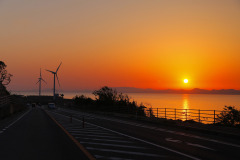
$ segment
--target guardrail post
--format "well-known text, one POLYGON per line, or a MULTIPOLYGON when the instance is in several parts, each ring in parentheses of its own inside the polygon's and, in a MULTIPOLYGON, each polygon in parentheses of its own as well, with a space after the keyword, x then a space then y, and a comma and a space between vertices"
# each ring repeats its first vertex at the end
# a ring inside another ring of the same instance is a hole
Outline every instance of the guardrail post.
POLYGON ((215 109, 214 111, 214 125, 215 123, 215 109))
POLYGON ((176 119, 176 107, 175 109, 175 121, 176 119))
POLYGON ((165 110, 165 119, 167 119, 166 116, 166 107, 165 110))
POLYGON ((199 111, 199 122, 201 122, 200 112, 200 108, 199 111))
POLYGON ((157 109, 157 119, 158 117, 158 107, 157 109))

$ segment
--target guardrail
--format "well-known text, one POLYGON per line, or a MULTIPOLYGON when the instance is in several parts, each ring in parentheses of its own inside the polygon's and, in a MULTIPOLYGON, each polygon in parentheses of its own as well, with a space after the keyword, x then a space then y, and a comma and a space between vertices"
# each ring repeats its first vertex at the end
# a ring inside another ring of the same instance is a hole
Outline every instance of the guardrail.
POLYGON ((0 97, 0 107, 8 104, 11 103, 12 98, 11 97, 9 94, 8 96, 4 96, 0 97))
POLYGON ((146 110, 149 117, 163 118, 167 119, 178 120, 182 120, 184 121, 189 120, 193 120, 197 122, 206 123, 214 123, 215 125, 217 116, 218 115, 223 111, 215 110, 209 110, 191 109, 185 109, 167 108, 152 108, 148 110, 146 110))

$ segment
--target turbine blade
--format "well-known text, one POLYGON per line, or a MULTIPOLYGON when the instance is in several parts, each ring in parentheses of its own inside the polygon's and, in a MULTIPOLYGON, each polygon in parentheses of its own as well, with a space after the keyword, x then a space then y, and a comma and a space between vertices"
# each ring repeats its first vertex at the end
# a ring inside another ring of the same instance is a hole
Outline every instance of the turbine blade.
POLYGON ((63 62, 61 62, 56 71, 56 73, 59 69, 62 63, 63 62))
POLYGON ((60 88, 59 78, 58 80, 58 75, 56 74, 56 75, 58 82, 60 88))
POLYGON ((47 82, 43 79, 41 79, 41 80, 47 84, 47 82))
POLYGON ((40 80, 37 80, 39 81, 35 84, 39 83, 40 80))
POLYGON ((41 67, 40 69, 40 79, 41 77, 41 67))
POLYGON ((46 69, 46 71, 50 72, 54 74, 56 73, 52 71, 51 71, 46 69))

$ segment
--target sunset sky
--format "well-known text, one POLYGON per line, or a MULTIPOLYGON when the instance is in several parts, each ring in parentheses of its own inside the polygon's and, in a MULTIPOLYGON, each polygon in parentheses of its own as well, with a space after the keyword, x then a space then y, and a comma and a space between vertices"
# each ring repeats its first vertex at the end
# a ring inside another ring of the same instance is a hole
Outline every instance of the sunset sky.
POLYGON ((53 75, 43 70, 47 69, 55 71, 62 60, 62 65, 58 72, 62 90, 95 89, 106 85, 112 87, 129 87, 163 89, 190 89, 194 88, 211 89, 240 89, 240 0, 234 0, 0 0, 0 59, 6 63, 8 72, 13 74, 12 81, 8 87, 11 90, 38 90, 36 83, 39 77, 39 71, 42 67, 42 75, 48 84, 43 85, 43 89, 53 88, 53 75), (183 79, 188 79, 189 83, 184 83, 183 79))

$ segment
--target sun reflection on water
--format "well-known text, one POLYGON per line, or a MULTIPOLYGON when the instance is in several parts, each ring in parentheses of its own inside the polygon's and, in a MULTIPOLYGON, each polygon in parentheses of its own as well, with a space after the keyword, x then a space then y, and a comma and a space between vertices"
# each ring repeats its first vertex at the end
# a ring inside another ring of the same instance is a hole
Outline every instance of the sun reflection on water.
POLYGON ((188 94, 184 94, 183 97, 183 109, 189 109, 189 95, 188 94))
POLYGON ((187 94, 183 94, 183 106, 182 119, 183 119, 187 120, 189 116, 188 110, 189 108, 189 95, 187 94))

